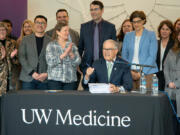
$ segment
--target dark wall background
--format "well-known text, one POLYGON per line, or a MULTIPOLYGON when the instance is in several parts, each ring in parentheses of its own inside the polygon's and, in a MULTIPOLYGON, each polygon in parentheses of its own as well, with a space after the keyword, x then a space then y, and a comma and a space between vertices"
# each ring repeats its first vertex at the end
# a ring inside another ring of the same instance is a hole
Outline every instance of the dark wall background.
POLYGON ((0 0, 0 21, 4 19, 8 19, 12 21, 13 25, 13 35, 16 35, 14 36, 19 37, 20 33, 21 26, 23 21, 27 18, 27 0, 0 0))

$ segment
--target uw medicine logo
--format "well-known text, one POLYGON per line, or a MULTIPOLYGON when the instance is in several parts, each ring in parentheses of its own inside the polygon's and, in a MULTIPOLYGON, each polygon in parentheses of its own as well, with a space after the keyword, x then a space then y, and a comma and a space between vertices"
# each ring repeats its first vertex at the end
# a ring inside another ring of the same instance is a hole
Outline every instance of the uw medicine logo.
POLYGON ((28 125, 37 124, 43 124, 48 125, 52 117, 55 117, 54 123, 57 127, 59 125, 78 126, 89 126, 111 127, 120 127, 127 128, 131 126, 131 118, 128 116, 123 116, 121 117, 117 115, 111 115, 111 113, 108 109, 105 113, 106 114, 97 114, 97 111, 95 110, 90 110, 84 115, 77 114, 73 115, 74 114, 71 109, 66 110, 68 111, 62 111, 66 113, 62 113, 60 109, 52 110, 54 109, 21 109, 22 121, 23 123, 28 125))

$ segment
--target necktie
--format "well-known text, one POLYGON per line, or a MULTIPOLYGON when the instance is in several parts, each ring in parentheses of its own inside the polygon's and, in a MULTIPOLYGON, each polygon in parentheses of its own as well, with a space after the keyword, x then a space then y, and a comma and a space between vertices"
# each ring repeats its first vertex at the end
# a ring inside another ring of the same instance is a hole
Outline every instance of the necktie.
POLYGON ((108 80, 110 80, 110 76, 112 71, 112 63, 110 62, 107 63, 108 75, 108 80))
POLYGON ((98 24, 96 24, 94 31, 94 61, 99 59, 99 33, 98 24))

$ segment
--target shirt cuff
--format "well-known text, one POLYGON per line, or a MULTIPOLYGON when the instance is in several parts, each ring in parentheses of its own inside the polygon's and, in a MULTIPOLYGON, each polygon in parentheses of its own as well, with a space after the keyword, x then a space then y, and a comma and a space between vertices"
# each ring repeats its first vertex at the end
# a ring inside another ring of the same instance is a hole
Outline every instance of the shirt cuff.
POLYGON ((84 77, 84 84, 88 84, 89 80, 86 80, 84 77))
POLYGON ((33 70, 28 74, 31 76, 32 76, 35 71, 33 70))

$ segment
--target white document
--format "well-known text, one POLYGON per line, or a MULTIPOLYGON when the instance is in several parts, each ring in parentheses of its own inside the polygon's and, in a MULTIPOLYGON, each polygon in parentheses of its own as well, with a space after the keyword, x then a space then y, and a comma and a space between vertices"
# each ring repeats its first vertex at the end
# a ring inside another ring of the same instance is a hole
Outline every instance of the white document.
POLYGON ((88 83, 89 89, 90 92, 93 93, 111 93, 110 90, 110 84, 102 83, 88 83))

